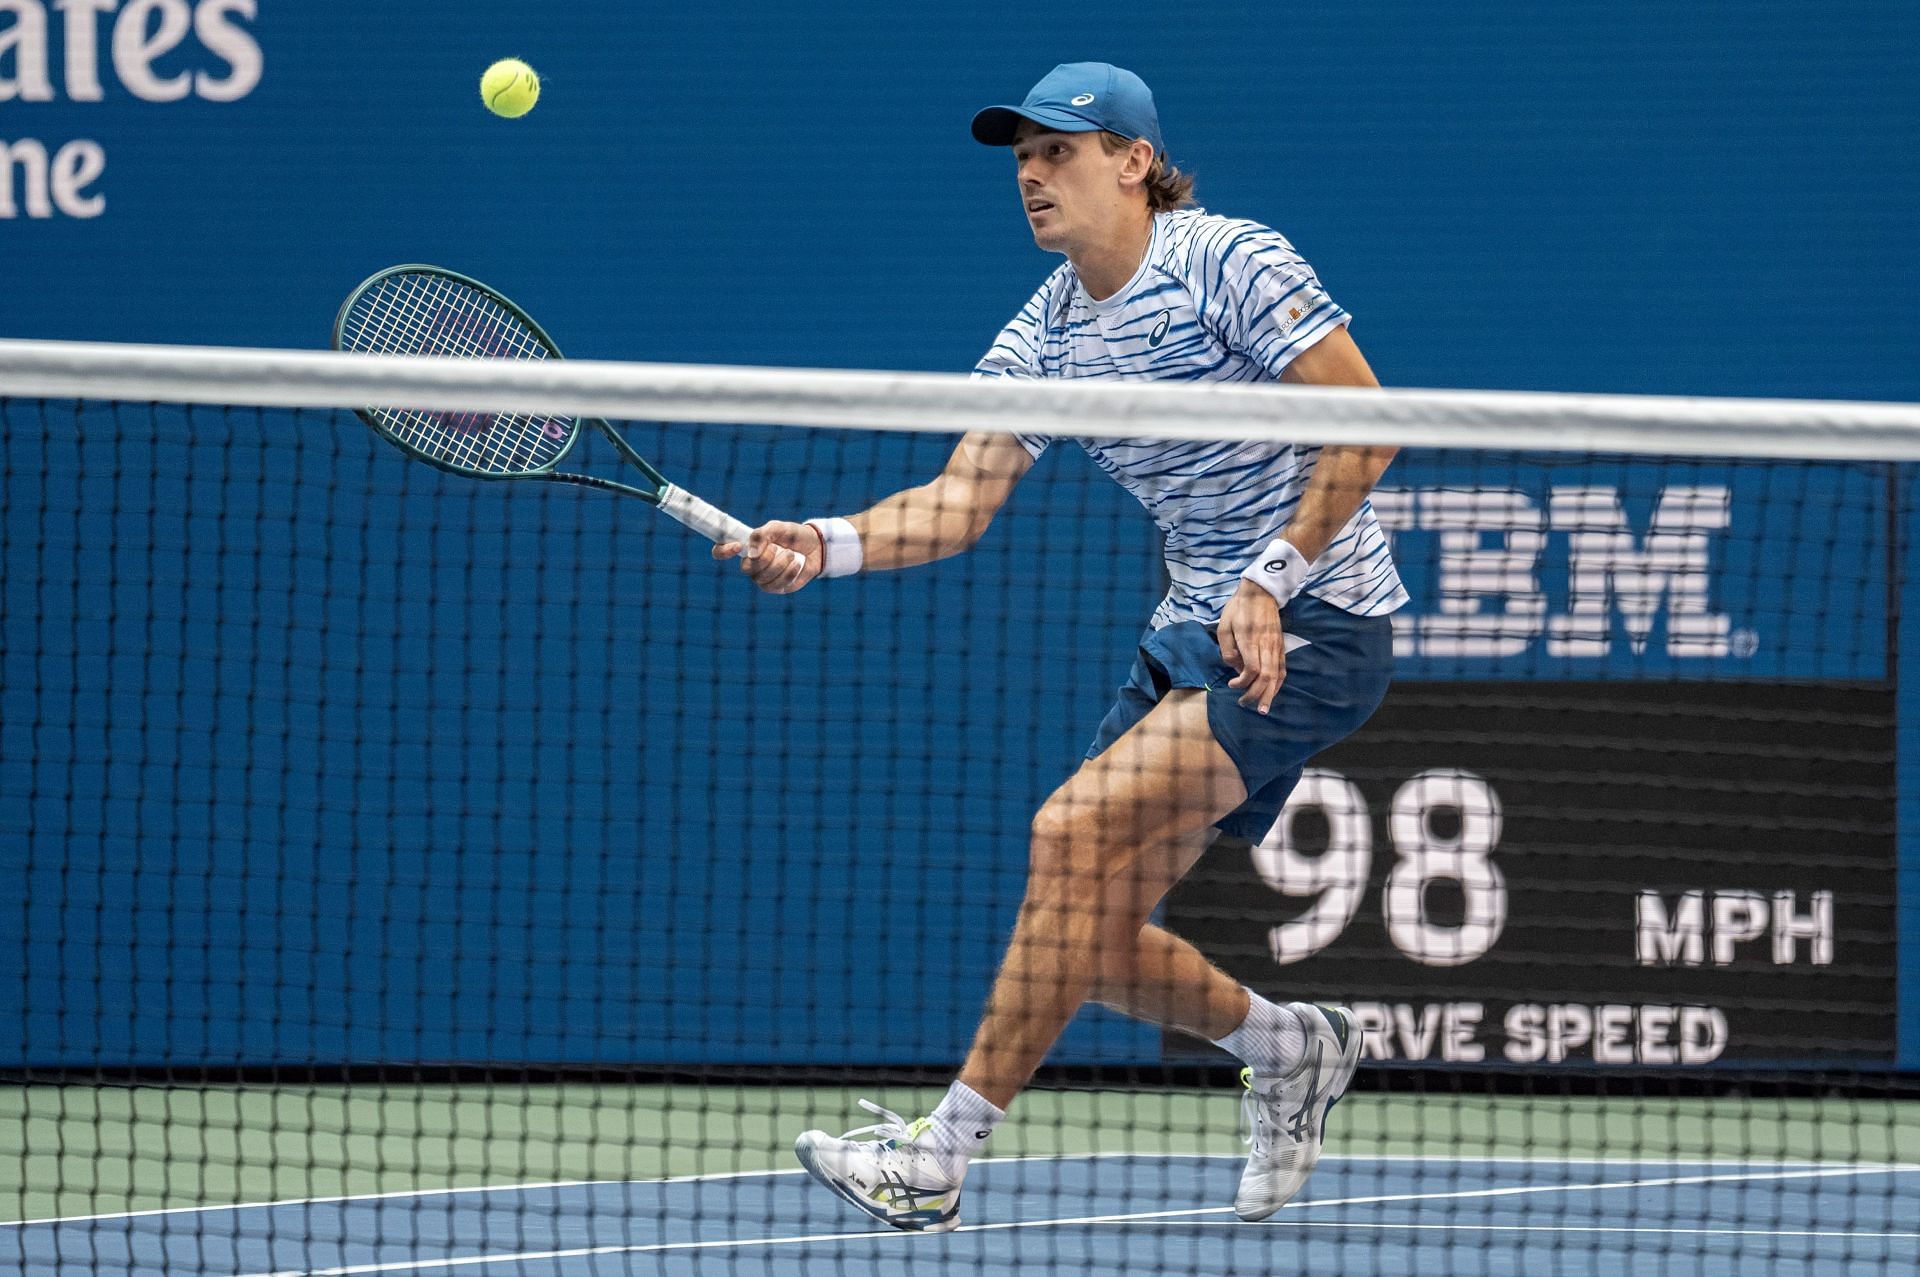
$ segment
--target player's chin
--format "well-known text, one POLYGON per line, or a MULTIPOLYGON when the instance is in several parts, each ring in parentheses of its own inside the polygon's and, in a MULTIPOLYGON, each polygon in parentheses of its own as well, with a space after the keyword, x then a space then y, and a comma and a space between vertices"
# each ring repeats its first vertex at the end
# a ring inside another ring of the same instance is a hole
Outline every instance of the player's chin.
POLYGON ((1036 245, 1044 250, 1055 251, 1064 251, 1065 243, 1064 236, 1058 228, 1047 221, 1030 218, 1030 225, 1036 245))

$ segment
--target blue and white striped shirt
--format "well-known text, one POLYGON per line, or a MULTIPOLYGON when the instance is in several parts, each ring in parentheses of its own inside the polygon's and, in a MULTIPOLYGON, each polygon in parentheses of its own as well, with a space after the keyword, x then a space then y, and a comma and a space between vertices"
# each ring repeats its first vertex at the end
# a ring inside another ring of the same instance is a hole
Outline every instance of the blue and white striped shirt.
MULTIPOLYGON (((1156 214, 1148 250, 1134 279, 1105 301, 1090 300, 1069 263, 1056 270, 999 336, 976 368, 976 376, 1105 377, 1166 380, 1273 381, 1303 351, 1350 319, 1287 240, 1265 226, 1190 209, 1156 214)), ((1153 629, 1183 620, 1216 623, 1242 572, 1284 528, 1305 490, 1320 448, 1292 443, 1078 439, 1097 464, 1138 499, 1163 531, 1171 588, 1151 619, 1153 629)), ((1390 613, 1408 601, 1370 502, 1363 505, 1314 563, 1304 591, 1359 616, 1390 613)), ((1044 436, 1020 436, 1036 458, 1051 442, 1044 436)))

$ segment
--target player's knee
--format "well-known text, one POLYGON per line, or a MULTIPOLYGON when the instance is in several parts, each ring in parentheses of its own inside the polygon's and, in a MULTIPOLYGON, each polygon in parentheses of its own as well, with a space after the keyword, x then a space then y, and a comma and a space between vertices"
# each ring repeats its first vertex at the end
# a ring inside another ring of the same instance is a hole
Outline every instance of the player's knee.
POLYGON ((1034 877, 1064 869, 1070 857, 1070 848, 1073 835, 1072 824, 1050 799, 1035 813, 1030 826, 1029 871, 1034 877))
POLYGON ((1094 820, 1057 792, 1036 812, 1031 825, 1029 871, 1033 881, 1070 880, 1104 874, 1114 851, 1094 820))

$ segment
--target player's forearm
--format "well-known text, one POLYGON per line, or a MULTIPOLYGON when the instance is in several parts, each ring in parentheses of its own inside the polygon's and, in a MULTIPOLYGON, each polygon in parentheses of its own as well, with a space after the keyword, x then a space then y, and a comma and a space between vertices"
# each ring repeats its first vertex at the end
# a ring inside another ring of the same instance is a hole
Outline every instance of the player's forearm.
POLYGON ((1318 459, 1306 490, 1281 536, 1293 544, 1309 563, 1318 558, 1359 510, 1397 453, 1397 446, 1325 446, 1318 459))
POLYGON ((973 433, 962 437, 941 474, 926 484, 896 494, 848 519, 864 550, 863 571, 902 568, 932 562, 965 551, 978 541, 1033 460, 1027 450, 1012 436, 973 433))
POLYGON ((849 519, 860 536, 864 554, 864 571, 904 568, 936 561, 966 551, 977 541, 992 518, 993 509, 981 509, 971 494, 944 475, 922 486, 897 493, 849 519))

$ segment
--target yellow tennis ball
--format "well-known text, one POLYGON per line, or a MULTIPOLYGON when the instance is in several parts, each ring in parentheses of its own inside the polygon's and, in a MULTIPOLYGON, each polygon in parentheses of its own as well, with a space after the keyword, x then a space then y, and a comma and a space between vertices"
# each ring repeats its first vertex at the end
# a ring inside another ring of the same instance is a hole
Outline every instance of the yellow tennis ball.
POLYGON ((540 91, 540 80, 532 68, 519 59, 505 59, 491 64, 481 79, 480 89, 483 102, 492 113, 505 118, 517 118, 529 112, 536 105, 540 91))

